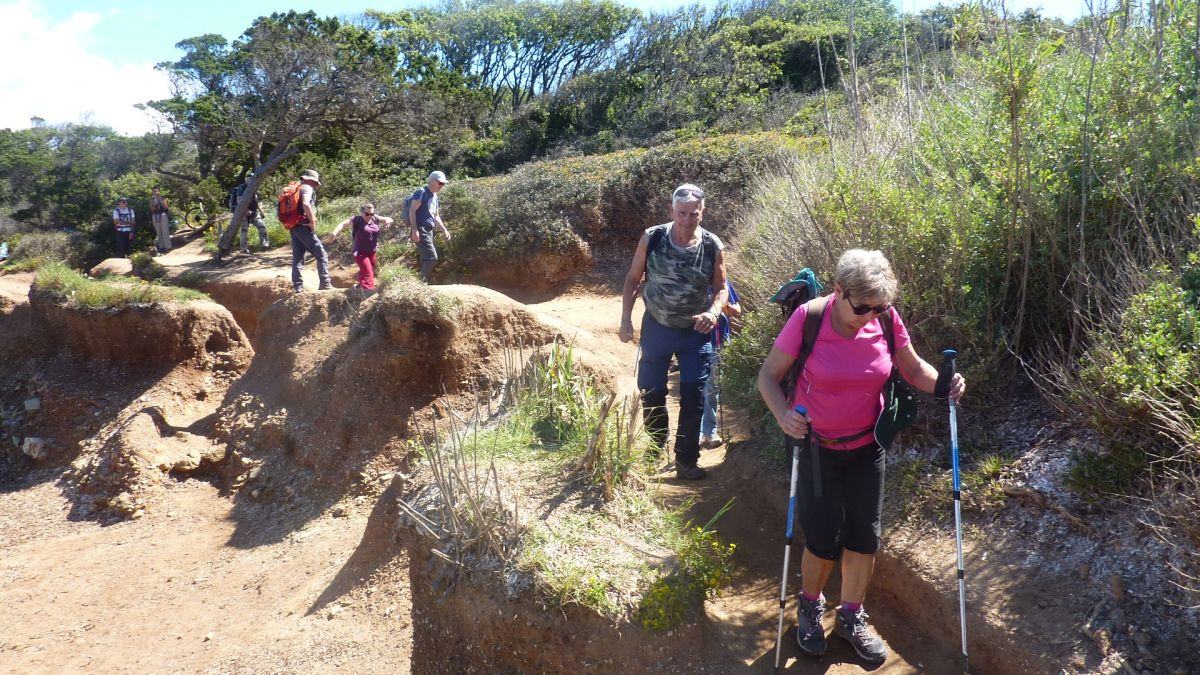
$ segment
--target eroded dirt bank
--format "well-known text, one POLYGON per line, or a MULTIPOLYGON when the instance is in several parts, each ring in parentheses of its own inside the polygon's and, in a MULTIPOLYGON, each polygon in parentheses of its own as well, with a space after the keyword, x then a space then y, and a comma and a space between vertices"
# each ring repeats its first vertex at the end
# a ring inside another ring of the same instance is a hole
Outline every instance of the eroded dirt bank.
MULTIPOLYGON (((725 539, 738 543, 738 572, 732 587, 669 635, 652 634, 632 625, 614 626, 577 610, 550 610, 485 575, 446 586, 438 559, 398 524, 393 491, 411 461, 410 421, 468 408, 503 380, 505 353, 556 340, 572 343, 613 391, 631 391, 636 348, 615 339, 620 298, 610 293, 576 292, 527 308, 487 289, 447 288, 433 292, 362 298, 339 291, 280 296, 254 315, 257 352, 224 350, 228 358, 206 358, 208 341, 188 338, 153 367, 133 368, 114 353, 65 339, 61 349, 38 353, 41 341, 0 339, 0 348, 24 364, 7 375, 6 420, 27 400, 38 399, 37 409, 21 412, 19 430, 51 438, 48 457, 1 468, 0 543, 6 612, 0 623, 0 668, 16 670, 57 670, 78 667, 231 671, 292 670, 459 672, 655 672, 742 672, 766 670, 773 660, 784 480, 773 468, 735 450, 704 453, 710 480, 684 485, 664 476, 664 494, 674 502, 696 497, 692 512, 701 523, 733 496, 736 506, 717 524, 725 539)), ((891 649, 886 672, 958 672, 956 597, 945 549, 896 536, 881 559, 871 596, 872 620, 891 649)), ((1020 612, 989 600, 1019 595, 1020 566, 999 566, 972 584, 972 656, 977 672, 1052 672, 1071 663, 1076 644, 1047 642, 1044 623, 1022 623, 1020 612)), ((820 661, 799 658, 788 640, 789 672, 862 672, 862 665, 845 644, 833 637, 829 654, 820 661)), ((17 281, 0 277, 5 303, 0 325, 7 336, 38 330, 17 281)), ((1060 607, 1063 631, 1074 631, 1080 619, 1071 605, 1060 607)), ((988 555, 987 543, 973 538, 971 559, 988 555)), ((1081 672, 1101 667, 1092 659, 1072 666, 1081 672)))

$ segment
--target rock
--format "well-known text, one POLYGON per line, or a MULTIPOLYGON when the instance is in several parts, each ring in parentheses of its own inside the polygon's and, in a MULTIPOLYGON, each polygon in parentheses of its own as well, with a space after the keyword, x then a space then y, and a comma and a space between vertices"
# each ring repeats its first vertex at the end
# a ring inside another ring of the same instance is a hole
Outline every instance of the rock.
POLYGON ((338 505, 334 507, 331 512, 334 518, 343 518, 348 516, 348 512, 345 506, 338 505))
POLYGON ((24 401, 24 408, 26 412, 35 412, 41 410, 41 402, 40 398, 34 397, 24 401))
POLYGON ((1037 606, 1041 609, 1046 609, 1049 605, 1048 601, 1044 599, 1042 599, 1037 601, 1037 606))
POLYGON ((1112 640, 1110 632, 1106 628, 1102 628, 1095 631, 1092 636, 1098 651, 1103 656, 1107 656, 1112 649, 1112 640))
POLYGON ((37 461, 45 460, 48 455, 48 450, 47 445, 44 439, 36 437, 26 437, 21 447, 23 453, 37 461))
POLYGON ((203 642, 207 642, 211 641, 215 638, 215 634, 211 632, 205 635, 203 639, 203 642))
POLYGON ((1121 577, 1116 574, 1112 574, 1109 579, 1111 597, 1117 602, 1124 600, 1126 593, 1125 585, 1121 577))
POLYGON ((106 275, 128 275, 132 274, 132 264, 128 258, 109 258, 94 266, 89 272, 89 276, 94 278, 106 275))
POLYGON ((343 607, 339 605, 330 605, 327 610, 326 614, 326 618, 331 620, 344 611, 343 607))

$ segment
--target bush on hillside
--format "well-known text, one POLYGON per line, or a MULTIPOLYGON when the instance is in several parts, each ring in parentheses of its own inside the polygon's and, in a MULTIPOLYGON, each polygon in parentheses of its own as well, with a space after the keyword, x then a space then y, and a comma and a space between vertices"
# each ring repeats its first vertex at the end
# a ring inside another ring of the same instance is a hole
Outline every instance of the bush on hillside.
POLYGON ((669 220, 670 191, 681 182, 694 182, 703 187, 708 195, 704 226, 725 237, 734 231, 740 214, 766 180, 805 146, 775 133, 690 140, 655 148, 624 151, 601 156, 579 157, 527 164, 505 175, 451 185, 442 195, 444 215, 455 236, 445 257, 458 275, 468 270, 476 274, 489 268, 523 266, 528 284, 545 288, 558 284, 591 264, 597 247, 612 247, 623 256, 630 252, 644 228, 669 220), (565 261, 551 274, 530 277, 554 259, 565 261))

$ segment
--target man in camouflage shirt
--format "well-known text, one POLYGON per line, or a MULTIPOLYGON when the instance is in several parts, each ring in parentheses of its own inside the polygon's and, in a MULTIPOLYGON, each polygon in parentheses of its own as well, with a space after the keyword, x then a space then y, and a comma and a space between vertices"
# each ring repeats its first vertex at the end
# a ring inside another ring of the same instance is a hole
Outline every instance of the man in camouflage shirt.
POLYGON ((633 337, 632 311, 637 290, 645 277, 643 300, 645 306, 639 342, 641 350, 637 377, 646 429, 654 442, 665 448, 669 422, 666 407, 668 367, 673 356, 678 360, 680 376, 680 413, 674 447, 676 476, 695 481, 707 475, 697 464, 699 456, 699 431, 703 408, 703 392, 710 373, 711 344, 708 335, 714 328, 727 300, 723 244, 716 235, 700 227, 703 216, 705 193, 695 185, 683 184, 672 193, 671 222, 647 229, 640 240, 624 285, 620 340, 628 343, 633 337))

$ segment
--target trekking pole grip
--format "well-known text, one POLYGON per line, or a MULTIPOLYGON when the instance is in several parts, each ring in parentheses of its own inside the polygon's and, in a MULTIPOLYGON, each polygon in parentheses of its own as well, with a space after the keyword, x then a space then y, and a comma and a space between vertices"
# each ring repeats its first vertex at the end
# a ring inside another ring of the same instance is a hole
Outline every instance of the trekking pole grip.
POLYGON ((947 349, 942 352, 943 361, 938 370, 938 376, 935 385, 934 395, 937 399, 942 400, 946 399, 948 395, 953 377, 956 371, 956 364, 955 360, 958 354, 957 350, 953 349, 947 349))

